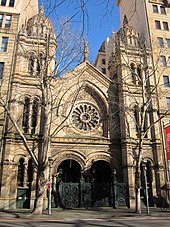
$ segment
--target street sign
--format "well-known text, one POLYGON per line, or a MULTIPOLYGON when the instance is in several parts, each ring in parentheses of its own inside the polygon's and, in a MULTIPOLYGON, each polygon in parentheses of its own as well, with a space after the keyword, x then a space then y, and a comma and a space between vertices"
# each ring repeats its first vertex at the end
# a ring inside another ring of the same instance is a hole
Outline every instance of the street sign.
POLYGON ((166 182, 166 190, 170 190, 170 182, 166 182))
POLYGON ((49 182, 47 182, 46 185, 48 190, 50 190, 51 183, 49 182))

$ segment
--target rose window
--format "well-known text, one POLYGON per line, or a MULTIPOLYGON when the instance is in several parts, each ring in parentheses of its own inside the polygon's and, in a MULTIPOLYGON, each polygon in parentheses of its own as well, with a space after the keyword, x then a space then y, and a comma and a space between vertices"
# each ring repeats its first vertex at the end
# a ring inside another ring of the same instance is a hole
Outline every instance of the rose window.
POLYGON ((80 130, 88 131, 96 128, 96 127, 99 123, 99 115, 96 109, 90 105, 82 104, 80 105, 74 109, 72 116, 72 121, 75 127, 79 129, 80 130))

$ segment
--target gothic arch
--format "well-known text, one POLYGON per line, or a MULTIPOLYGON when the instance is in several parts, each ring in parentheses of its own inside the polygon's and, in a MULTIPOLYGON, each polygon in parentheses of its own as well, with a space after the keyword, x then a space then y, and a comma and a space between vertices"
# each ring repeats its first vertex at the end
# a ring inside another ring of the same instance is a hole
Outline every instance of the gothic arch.
POLYGON ((85 157, 81 154, 80 153, 73 150, 72 151, 68 150, 69 151, 61 151, 61 152, 56 154, 53 158, 54 162, 53 163, 53 174, 55 175, 57 174, 57 170, 59 166, 62 162, 66 160, 71 159, 77 162, 81 167, 81 169, 84 169, 85 167, 85 157))
POLYGON ((93 163, 100 160, 101 161, 107 161, 105 162, 109 163, 109 164, 111 168, 111 158, 109 154, 102 154, 104 153, 100 154, 98 153, 94 153, 92 154, 87 157, 86 164, 86 169, 90 169, 93 163))
POLYGON ((85 104, 90 102, 90 103, 98 108, 100 117, 101 129, 101 135, 105 137, 108 137, 108 107, 107 98, 103 92, 97 87, 92 83, 88 81, 83 81, 81 85, 80 83, 79 90, 76 86, 76 84, 68 88, 68 89, 63 95, 60 100, 58 109, 57 110, 57 115, 68 116, 70 115, 75 105, 79 102, 84 103, 85 104), (85 95, 82 95, 83 93, 90 97, 85 97, 85 95))
POLYGON ((12 161, 14 164, 18 164, 18 163, 20 159, 24 159, 24 163, 25 163, 29 160, 28 159, 27 155, 21 154, 16 154, 18 155, 14 156, 12 161))

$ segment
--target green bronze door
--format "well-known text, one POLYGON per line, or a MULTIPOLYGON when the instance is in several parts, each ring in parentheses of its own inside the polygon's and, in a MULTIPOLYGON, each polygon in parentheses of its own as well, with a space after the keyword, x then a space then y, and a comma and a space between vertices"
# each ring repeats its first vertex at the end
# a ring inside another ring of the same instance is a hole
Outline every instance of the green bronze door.
POLYGON ((30 204, 30 200, 29 202, 30 197, 30 195, 29 197, 30 192, 28 188, 18 188, 17 191, 16 207, 17 208, 29 208, 30 204))
POLYGON ((69 183, 61 182, 59 186, 59 193, 61 197, 61 206, 63 206, 63 208, 75 208, 80 206, 80 198, 79 183, 69 183))

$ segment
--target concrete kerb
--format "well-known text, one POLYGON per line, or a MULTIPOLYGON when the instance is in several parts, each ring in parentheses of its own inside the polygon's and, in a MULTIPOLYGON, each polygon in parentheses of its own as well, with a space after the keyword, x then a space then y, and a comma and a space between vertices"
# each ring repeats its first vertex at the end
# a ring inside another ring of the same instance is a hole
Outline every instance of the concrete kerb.
POLYGON ((159 208, 151 208, 149 214, 147 214, 146 209, 142 209, 142 213, 141 214, 137 214, 133 211, 135 210, 125 208, 121 209, 102 208, 100 209, 81 209, 83 208, 77 209, 70 209, 53 208, 52 210, 52 214, 48 216, 48 210, 43 211, 43 215, 36 215, 36 216, 31 214, 31 210, 0 210, 0 218, 12 218, 33 219, 46 219, 65 220, 69 220, 67 219, 74 220, 97 219, 111 219, 115 218, 138 217, 145 217, 145 216, 170 218, 170 209, 166 211, 163 211, 159 208))

